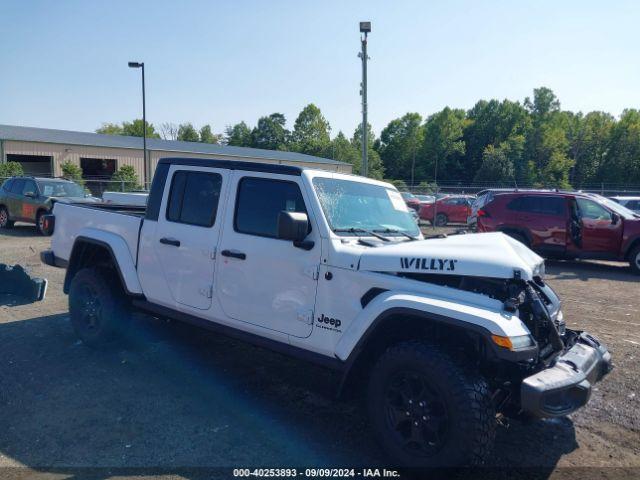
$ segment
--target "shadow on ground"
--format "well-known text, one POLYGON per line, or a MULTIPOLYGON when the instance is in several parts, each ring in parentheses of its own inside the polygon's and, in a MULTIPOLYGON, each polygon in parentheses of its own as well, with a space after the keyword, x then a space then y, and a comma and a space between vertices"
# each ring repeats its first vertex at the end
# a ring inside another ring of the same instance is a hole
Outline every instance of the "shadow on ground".
POLYGON ((6 228, 2 229, 2 235, 14 237, 33 237, 34 235, 38 235, 35 225, 21 223, 17 223, 11 228, 6 228))
MULTIPOLYGON (((226 467, 221 476, 230 477, 232 467, 350 466, 376 467, 386 462, 371 435, 358 402, 345 403, 332 398, 337 379, 331 372, 188 326, 148 318, 138 319, 130 341, 106 350, 94 351, 77 342, 65 314, 0 324, 0 465, 14 461, 43 472, 62 472, 80 477, 87 477, 87 467, 101 467, 90 472, 93 478, 106 478, 115 474, 176 473, 197 478, 202 472, 190 467, 226 467)), ((504 469, 505 478, 514 467, 537 467, 538 477, 547 478, 562 455, 577 448, 573 423, 568 419, 526 425, 513 422, 509 428, 500 427, 491 464, 504 469)), ((207 470, 206 477, 216 476, 207 470)))
POLYGON ((587 281, 591 279, 600 279, 622 281, 639 283, 640 277, 632 273, 627 263, 615 262, 609 262, 605 263, 592 261, 574 260, 551 260, 547 259, 545 262, 547 272, 555 275, 554 280, 574 280, 587 281))

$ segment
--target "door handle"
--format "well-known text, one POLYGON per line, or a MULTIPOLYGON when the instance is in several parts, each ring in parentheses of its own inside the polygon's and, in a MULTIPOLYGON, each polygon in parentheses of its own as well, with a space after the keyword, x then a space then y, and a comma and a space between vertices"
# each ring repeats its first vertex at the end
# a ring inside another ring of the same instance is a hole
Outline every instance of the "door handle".
POLYGON ((241 252, 230 250, 222 250, 221 253, 222 256, 230 257, 242 260, 246 260, 246 254, 241 252))
POLYGON ((181 243, 178 239, 164 237, 159 240, 160 243, 177 247, 180 247, 181 243))

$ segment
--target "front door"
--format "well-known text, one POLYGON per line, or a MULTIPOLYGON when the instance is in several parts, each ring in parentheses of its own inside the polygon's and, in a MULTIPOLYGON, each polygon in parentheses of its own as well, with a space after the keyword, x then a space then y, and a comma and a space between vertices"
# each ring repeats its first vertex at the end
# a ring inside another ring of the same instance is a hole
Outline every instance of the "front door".
POLYGON ((281 211, 308 212, 299 177, 235 171, 232 192, 236 192, 234 214, 227 215, 217 263, 218 280, 216 291, 223 310, 228 317, 298 337, 306 337, 311 335, 321 246, 316 228, 312 221, 307 239, 316 242, 310 250, 295 247, 293 242, 276 238, 278 217, 281 211))
POLYGON ((34 180, 26 179, 21 193, 20 212, 20 216, 23 220, 33 222, 36 218, 37 209, 40 204, 38 198, 38 189, 34 180))
POLYGON ((209 309, 212 303, 216 246, 220 235, 221 223, 219 211, 229 175, 227 170, 176 165, 171 167, 167 180, 167 185, 170 190, 159 215, 153 241, 155 257, 159 263, 171 297, 180 306, 204 310, 209 309))
POLYGON ((618 252, 621 241, 623 226, 622 220, 618 218, 616 223, 613 223, 613 217, 611 212, 603 206, 593 200, 577 197, 575 200, 577 205, 581 234, 581 250, 585 252, 604 253, 609 253, 614 254, 618 252))

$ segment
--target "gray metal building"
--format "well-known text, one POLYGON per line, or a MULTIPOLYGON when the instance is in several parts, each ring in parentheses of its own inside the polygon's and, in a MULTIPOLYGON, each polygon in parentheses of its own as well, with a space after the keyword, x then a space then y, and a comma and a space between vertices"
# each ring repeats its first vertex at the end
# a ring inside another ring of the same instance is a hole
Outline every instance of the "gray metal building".
MULTIPOLYGON (((0 162, 14 161, 20 163, 27 174, 42 176, 62 176, 61 165, 65 162, 69 161, 81 167, 85 178, 107 180, 120 166, 130 165, 134 167, 141 182, 144 178, 143 145, 142 137, 135 137, 108 135, 84 132, 5 125, 0 125, 0 162)), ((173 141, 157 139, 147 139, 148 156, 152 176, 159 159, 165 157, 211 158, 306 166, 343 173, 351 173, 352 165, 343 162, 297 153, 218 145, 193 142, 173 141)))

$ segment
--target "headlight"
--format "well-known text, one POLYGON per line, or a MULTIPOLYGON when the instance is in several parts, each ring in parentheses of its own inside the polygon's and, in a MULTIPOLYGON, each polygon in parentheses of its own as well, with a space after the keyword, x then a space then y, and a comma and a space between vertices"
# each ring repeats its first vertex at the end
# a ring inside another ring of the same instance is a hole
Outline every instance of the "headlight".
POLYGON ((506 337, 497 335, 492 335, 491 337, 494 343, 499 346, 508 349, 512 351, 533 346, 534 345, 534 341, 531 335, 526 335, 510 337, 506 337))
POLYGON ((533 275, 534 277, 538 276, 543 279, 544 279, 545 275, 545 264, 543 260, 540 264, 533 269, 533 275))

